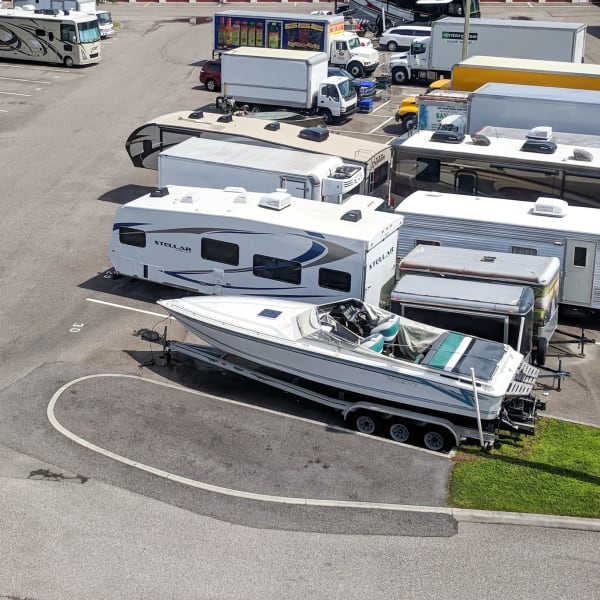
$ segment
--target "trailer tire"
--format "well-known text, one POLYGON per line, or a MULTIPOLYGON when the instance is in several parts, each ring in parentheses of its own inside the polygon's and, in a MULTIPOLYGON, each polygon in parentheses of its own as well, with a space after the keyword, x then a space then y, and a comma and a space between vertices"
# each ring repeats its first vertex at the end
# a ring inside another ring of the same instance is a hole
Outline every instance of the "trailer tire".
POLYGON ((413 433, 412 429, 407 421, 405 421, 398 419, 392 419, 389 424, 387 431, 389 438, 397 442, 404 443, 410 443, 413 433))
POLYGON ((358 412, 352 416, 351 421, 353 428, 362 433, 370 435, 374 435, 378 433, 380 429, 380 423, 378 418, 374 414, 367 412, 358 412))
POLYGON ((71 56, 65 56, 64 60, 63 61, 64 66, 68 68, 72 68, 74 64, 73 60, 71 56))
POLYGON ((365 72, 364 68, 362 64, 358 62, 351 62, 348 66, 347 71, 355 78, 362 78, 365 76, 365 72))
POLYGON ((392 77, 393 83, 398 84, 405 84, 408 80, 408 73, 406 69, 402 67, 398 67, 392 71, 392 77))
POLYGON ((213 92, 218 90, 218 88, 217 84, 215 80, 211 78, 212 79, 207 79, 205 83, 205 86, 207 90, 213 92))
POLYGON ((536 353, 536 362, 537 366, 544 366, 546 362, 548 341, 546 337, 539 337, 538 341, 536 353))
POLYGON ((442 452, 449 450, 453 442, 450 432, 444 428, 435 426, 425 426, 422 438, 424 446, 431 451, 442 452))

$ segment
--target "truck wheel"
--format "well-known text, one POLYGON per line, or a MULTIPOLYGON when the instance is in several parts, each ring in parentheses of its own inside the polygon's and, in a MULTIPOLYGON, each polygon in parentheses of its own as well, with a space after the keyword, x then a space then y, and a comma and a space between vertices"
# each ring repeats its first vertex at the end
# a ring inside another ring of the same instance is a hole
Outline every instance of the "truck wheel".
POLYGON ((355 429, 361 433, 373 435, 379 431, 379 421, 377 417, 371 413, 365 412, 357 412, 352 418, 352 423, 355 429))
POLYGON ((398 44, 394 41, 390 41, 387 45, 387 50, 391 52, 397 52, 399 48, 398 44))
POLYGON ((392 77, 393 83, 398 84, 402 84, 408 82, 408 73, 406 69, 402 67, 393 70, 392 77))
POLYGON ((547 347, 548 343, 547 338, 543 337, 539 337, 538 341, 536 353, 536 364, 539 366, 544 366, 546 361, 547 353, 547 347))
POLYGON ((66 55, 63 61, 64 66, 68 68, 72 68, 74 64, 72 57, 66 55))
POLYGON ((409 442, 412 436, 412 431, 407 422, 402 420, 396 419, 391 420, 387 431, 390 438, 396 442, 407 443, 409 442))
POLYGON ((416 129, 418 117, 417 113, 413 113, 402 116, 402 123, 407 131, 411 131, 412 129, 416 129))
POLYGON ((422 439, 424 444, 427 449, 438 452, 447 451, 450 447, 452 442, 450 432, 443 428, 432 426, 425 426, 422 439))
POLYGON ((217 91, 218 87, 216 81, 213 79, 207 79, 205 85, 207 90, 212 92, 217 91))
POLYGON ((321 116, 322 116, 322 122, 326 125, 328 125, 332 124, 334 120, 332 115, 330 111, 328 110, 324 110, 321 116))
POLYGON ((363 78, 365 74, 364 68, 363 65, 357 62, 353 62, 348 65, 348 72, 355 78, 363 78))

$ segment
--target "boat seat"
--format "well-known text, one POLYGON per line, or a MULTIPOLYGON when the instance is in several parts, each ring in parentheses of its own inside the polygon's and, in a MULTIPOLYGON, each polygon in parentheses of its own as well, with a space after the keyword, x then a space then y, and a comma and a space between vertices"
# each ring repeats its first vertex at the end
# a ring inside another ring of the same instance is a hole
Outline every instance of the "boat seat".
POLYGON ((385 343, 389 343, 393 342, 397 335, 400 327, 400 317, 397 315, 390 315, 390 316, 377 322, 377 324, 371 328, 370 333, 371 335, 377 333, 382 335, 385 343))
POLYGON ((384 345, 384 337, 380 334, 372 334, 365 338, 360 344, 361 347, 371 350, 378 353, 382 352, 384 345))

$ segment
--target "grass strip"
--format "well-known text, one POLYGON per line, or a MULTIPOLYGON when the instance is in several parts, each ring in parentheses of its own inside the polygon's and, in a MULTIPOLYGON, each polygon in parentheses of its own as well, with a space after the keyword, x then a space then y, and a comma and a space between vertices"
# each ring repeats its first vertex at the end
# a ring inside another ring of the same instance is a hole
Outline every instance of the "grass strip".
POLYGON ((600 518, 600 429, 575 424, 549 418, 542 418, 537 425, 535 436, 501 437, 490 453, 484 453, 478 448, 461 446, 455 457, 449 488, 448 503, 451 507, 595 518, 600 518))

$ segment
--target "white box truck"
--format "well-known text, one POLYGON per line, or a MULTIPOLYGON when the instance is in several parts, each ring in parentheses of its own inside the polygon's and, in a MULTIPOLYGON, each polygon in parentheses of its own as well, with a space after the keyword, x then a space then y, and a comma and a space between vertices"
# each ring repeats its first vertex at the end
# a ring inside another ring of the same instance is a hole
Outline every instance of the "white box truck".
POLYGON ((289 108, 305 114, 321 114, 325 122, 333 122, 343 120, 357 110, 357 95, 353 85, 346 77, 336 76, 328 77, 327 55, 322 52, 240 47, 221 54, 221 75, 224 98, 233 98, 238 106, 245 105, 263 110, 271 110, 279 108, 289 108))
POLYGON ((600 135, 600 91, 503 83, 488 83, 471 93, 467 119, 467 129, 469 134, 476 133, 486 126, 506 127, 530 130, 538 126, 546 126, 563 133, 600 135))
MULTIPOLYGON (((580 23, 499 19, 470 19, 467 56, 481 55, 561 61, 582 63, 585 53, 586 24, 580 23)), ((450 78, 453 66, 463 60, 464 18, 447 17, 432 23, 431 36, 416 39, 411 46, 410 52, 391 55, 389 65, 393 83, 403 84, 412 79, 431 80, 442 78, 450 78)))
POLYGON ((466 121, 469 108, 470 93, 453 90, 439 89, 422 94, 417 97, 417 101, 418 111, 416 117, 416 125, 419 130, 430 130, 434 131, 440 129, 443 120, 452 115, 462 115, 466 121))
POLYGON ((331 65, 342 67, 349 71, 353 77, 361 78, 374 72, 379 64, 379 54, 368 38, 360 38, 355 31, 345 31, 345 20, 343 15, 321 15, 235 10, 227 10, 214 13, 214 24, 213 54, 239 47, 249 47, 279 49, 298 51, 320 51, 326 54, 331 65))
POLYGON ((364 177, 364 168, 345 164, 340 157, 285 149, 263 148, 258 152, 255 146, 248 144, 201 138, 190 138, 161 152, 158 161, 159 188, 169 185, 221 188, 229 186, 239 186, 251 192, 270 192, 280 188, 288 191, 292 196, 312 200, 339 203, 350 194, 359 192, 358 188, 364 177))

